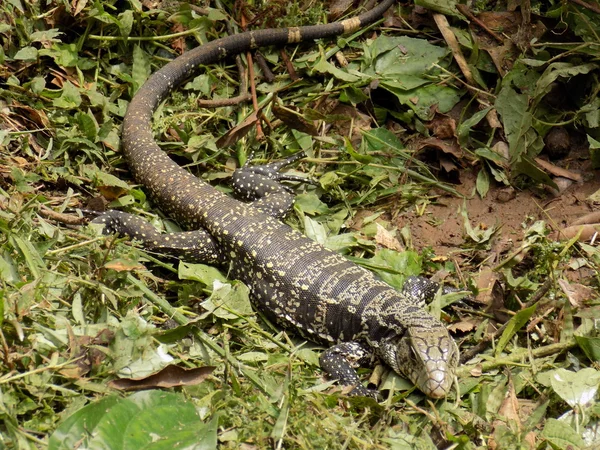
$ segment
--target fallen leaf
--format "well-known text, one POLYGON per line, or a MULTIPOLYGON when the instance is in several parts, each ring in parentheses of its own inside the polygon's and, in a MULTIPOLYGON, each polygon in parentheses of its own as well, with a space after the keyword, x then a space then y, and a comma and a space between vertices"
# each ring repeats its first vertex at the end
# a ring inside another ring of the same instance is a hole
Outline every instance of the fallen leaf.
POLYGON ((118 390, 131 391, 158 388, 167 388, 179 386, 188 386, 200 384, 214 371, 215 367, 209 366, 187 369, 174 365, 170 365, 156 373, 147 377, 140 378, 122 379, 114 380, 109 383, 110 387, 118 390))
POLYGON ((567 297, 571 305, 578 308, 584 306, 585 302, 597 296, 593 288, 576 283, 570 283, 566 280, 560 278, 557 282, 567 297))
POLYGON ((144 270, 145 266, 137 262, 123 259, 116 259, 106 263, 103 267, 114 270, 118 272, 130 272, 136 270, 144 270))
POLYGON ((482 322, 482 318, 469 318, 456 323, 449 325, 448 329, 453 332, 467 332, 476 329, 478 325, 482 322))
POLYGON ((258 112, 254 112, 245 119, 244 121, 228 131, 227 133, 217 140, 216 144, 218 148, 223 148, 233 144, 238 141, 246 135, 256 124, 258 116, 258 112))
POLYGON ((286 125, 291 128, 316 137, 319 133, 315 125, 310 121, 304 118, 296 108, 292 106, 283 106, 274 102, 272 110, 274 116, 282 121, 286 125))
POLYGON ((386 248, 398 251, 403 251, 404 249, 400 243, 392 233, 384 228, 383 226, 376 222, 377 230, 376 228, 375 242, 380 245, 386 248))

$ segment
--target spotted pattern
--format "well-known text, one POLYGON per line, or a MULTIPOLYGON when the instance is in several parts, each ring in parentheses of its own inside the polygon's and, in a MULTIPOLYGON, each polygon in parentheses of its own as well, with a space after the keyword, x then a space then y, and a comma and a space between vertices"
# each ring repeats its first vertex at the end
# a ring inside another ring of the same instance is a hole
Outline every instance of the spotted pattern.
POLYGON ((136 216, 118 211, 110 211, 92 220, 92 222, 104 225, 104 234, 117 233, 127 236, 140 242, 145 249, 174 257, 189 262, 202 262, 208 264, 222 264, 225 258, 216 242, 209 233, 201 229, 187 232, 169 233, 161 233, 152 225, 136 216))
POLYGON ((294 198, 292 190, 286 186, 281 184, 280 181, 311 182, 305 178, 287 174, 283 174, 279 171, 286 166, 295 162, 305 156, 304 152, 299 152, 279 162, 264 165, 252 166, 247 165, 235 171, 232 178, 232 184, 235 193, 238 197, 252 202, 252 206, 276 218, 282 219, 292 209, 294 198))
POLYGON ((153 74, 132 99, 123 122, 123 149, 134 178, 143 184, 160 207, 192 230, 191 234, 160 236, 129 216, 112 213, 102 219, 109 229, 135 237, 147 245, 168 249, 167 243, 176 242, 179 249, 207 262, 226 264, 231 268, 231 276, 243 280, 249 287, 254 305, 283 327, 294 329, 306 338, 332 346, 322 355, 321 364, 330 375, 344 384, 356 386, 355 394, 370 395, 361 385, 354 368, 377 357, 411 380, 425 393, 433 397, 442 397, 450 390, 459 352, 444 326, 418 306, 421 297, 396 291, 365 269, 351 263, 341 256, 324 248, 278 220, 291 205, 291 194, 278 183, 288 178, 278 174, 280 166, 246 167, 237 173, 234 185, 237 192, 253 202, 244 203, 226 195, 182 169, 160 150, 153 137, 151 119, 155 109, 171 90, 193 73, 196 67, 257 47, 336 36, 345 30, 363 27, 378 19, 394 0, 383 0, 375 8, 348 22, 287 29, 262 30, 235 35, 214 41, 186 53, 153 74))

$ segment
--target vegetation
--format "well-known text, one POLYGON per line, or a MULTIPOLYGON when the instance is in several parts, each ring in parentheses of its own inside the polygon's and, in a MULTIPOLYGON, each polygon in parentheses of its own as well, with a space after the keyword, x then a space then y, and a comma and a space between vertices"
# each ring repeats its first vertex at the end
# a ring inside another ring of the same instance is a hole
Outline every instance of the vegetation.
POLYGON ((212 7, 155 0, 6 0, 0 4, 0 405, 0 448, 300 448, 537 449, 598 448, 599 404, 598 269, 600 254, 594 245, 578 241, 581 229, 559 241, 561 224, 523 219, 524 231, 511 251, 498 250, 499 228, 472 225, 467 207, 461 209, 464 239, 452 258, 436 254, 428 246, 415 248, 409 226, 398 229, 398 218, 409 211, 421 217, 431 206, 466 194, 453 183, 466 172, 474 175, 474 190, 465 195, 496 203, 490 192, 509 185, 537 193, 560 187, 553 175, 576 176, 568 169, 541 157, 560 158, 574 146, 584 150, 569 163, 600 166, 599 5, 593 0, 524 0, 516 11, 513 2, 476 1, 468 8, 451 0, 396 3, 384 21, 350 36, 284 49, 262 49, 247 72, 247 57, 205 69, 172 95, 155 115, 156 138, 175 161, 228 193, 227 177, 254 153, 256 162, 281 158, 303 149, 310 156, 294 169, 316 181, 299 187, 294 212, 286 221, 310 237, 379 273, 389 284, 400 288, 406 275, 425 274, 474 291, 464 302, 459 295, 439 296, 429 308, 448 323, 463 353, 456 390, 447 399, 433 402, 384 367, 360 372, 383 391, 383 402, 346 396, 344 390, 324 378, 317 364, 320 348, 276 327, 251 310, 246 286, 212 267, 164 259, 86 225, 80 210, 116 208, 142 215, 162 230, 179 230, 178 225, 164 216, 133 180, 120 153, 120 125, 129 100, 152 72, 188 49, 231 32, 264 27, 321 23, 330 20, 321 1, 211 2, 212 7), (252 106, 246 80, 257 89, 252 106))

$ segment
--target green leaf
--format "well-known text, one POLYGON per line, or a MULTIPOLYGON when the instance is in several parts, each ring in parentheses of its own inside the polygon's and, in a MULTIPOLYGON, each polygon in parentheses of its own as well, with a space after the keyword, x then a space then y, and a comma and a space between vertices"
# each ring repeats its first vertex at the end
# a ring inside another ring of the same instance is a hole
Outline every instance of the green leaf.
POLYGON ((594 401, 597 393, 600 382, 600 372, 592 368, 585 368, 575 372, 564 369, 557 369, 550 372, 550 383, 555 392, 572 408, 582 408, 594 401))
POLYGON ((329 212, 328 206, 320 200, 318 196, 312 192, 299 194, 295 197, 294 208, 306 214, 312 215, 319 214, 325 214, 329 212))
POLYGON ((178 273, 179 279, 197 281, 204 284, 206 286, 212 287, 215 280, 219 280, 222 284, 227 282, 226 276, 225 278, 218 269, 214 267, 202 264, 193 264, 182 262, 180 262, 178 268, 178 273))
POLYGON ((600 337, 578 336, 574 336, 576 341, 579 346, 584 352, 590 361, 595 362, 600 361, 600 337))
POLYGON ((45 269, 45 264, 41 256, 31 242, 27 239, 23 239, 18 236, 14 235, 9 238, 14 242, 14 246, 18 248, 22 254, 33 277, 37 279, 41 277, 41 270, 45 269))
POLYGON ((321 58, 317 64, 313 66, 314 70, 320 73, 327 73, 342 81, 354 83, 360 81, 361 77, 351 74, 344 70, 336 67, 330 63, 324 58, 321 58))
POLYGON ((365 101, 370 97, 364 94, 362 90, 354 86, 347 86, 342 92, 340 96, 340 101, 351 103, 352 105, 356 105, 365 101))
POLYGON ((91 179, 92 177, 98 185, 107 186, 118 187, 128 191, 132 188, 125 182, 126 181, 121 180, 115 176, 99 170, 95 170, 91 175, 91 179))
MULTIPOLYGON (((67 44, 57 43, 49 50, 44 53, 49 56, 53 57, 57 65, 64 67, 72 67, 79 66, 85 59, 80 56, 76 44, 72 43, 67 44)), ((89 65, 89 63, 85 65, 89 65)))
POLYGON ((589 144, 590 152, 590 158, 592 162, 592 168, 596 169, 600 168, 600 142, 589 135, 587 135, 587 139, 589 144))
POLYGON ((213 291, 211 295, 208 299, 201 303, 201 306, 206 309, 207 313, 226 320, 238 319, 240 317, 247 317, 254 314, 249 298, 249 288, 241 282, 225 283, 215 280, 213 283, 213 291))
POLYGON ((31 42, 55 42, 60 40, 55 38, 59 36, 64 33, 60 31, 60 30, 56 28, 52 28, 52 29, 36 31, 30 34, 29 38, 31 42))
POLYGON ((515 172, 521 173, 526 175, 538 182, 545 184, 559 190, 556 184, 550 177, 547 173, 540 169, 530 157, 524 155, 518 163, 514 165, 515 172))
POLYGON ((444 15, 449 15, 457 17, 462 18, 462 16, 458 11, 455 6, 458 2, 454 0, 415 0, 415 4, 424 8, 428 10, 434 11, 440 13, 444 15))
POLYGON ((33 92, 37 94, 41 94, 43 91, 45 87, 45 81, 44 77, 40 76, 36 76, 38 77, 33 78, 30 83, 30 87, 32 91, 33 92))
POLYGON ((124 399, 117 396, 108 396, 88 405, 74 413, 61 423, 50 437, 48 443, 48 450, 71 449, 78 448, 82 439, 90 438, 90 431, 94 429, 100 421, 112 407, 124 399))
POLYGON ((321 245, 325 245, 327 238, 327 229, 320 223, 314 220, 307 216, 303 216, 304 228, 304 234, 308 237, 321 245))
POLYGON ((407 276, 418 275, 421 273, 422 259, 418 253, 411 251, 400 252, 388 249, 382 249, 375 254, 369 261, 375 264, 392 269, 393 274, 388 271, 376 269, 375 270, 379 277, 397 289, 401 290, 407 276))
POLYGON ((484 166, 479 171, 477 177, 476 183, 476 187, 477 191, 481 198, 484 198, 489 190, 490 185, 490 181, 489 176, 484 166))
POLYGON ((527 153, 528 145, 531 141, 527 133, 531 128, 532 122, 532 118, 531 114, 528 110, 529 100, 528 96, 524 94, 518 94, 511 86, 504 86, 496 99, 495 106, 498 112, 501 116, 509 146, 509 152, 512 162, 518 161, 522 155, 527 153))
POLYGON ((86 113, 82 112, 78 112, 75 116, 78 126, 87 139, 94 141, 96 140, 97 132, 97 124, 91 112, 86 113))
POLYGON ((513 337, 527 322, 536 310, 537 306, 537 303, 529 307, 524 309, 520 311, 511 318, 507 326, 499 340, 495 350, 495 355, 499 355, 504 349, 508 343, 513 337))
POLYGON ((125 37, 129 37, 132 29, 134 16, 133 15, 133 10, 129 9, 119 14, 117 23, 118 23, 119 28, 121 36, 125 37))
POLYGON ((556 62, 549 65, 537 82, 534 97, 538 101, 546 95, 552 89, 552 85, 559 77, 570 78, 582 74, 586 74, 598 68, 598 64, 590 63, 579 65, 563 62, 556 62))
POLYGON ((578 433, 566 423, 550 417, 546 422, 541 434, 554 448, 567 450, 568 449, 579 449, 585 447, 585 443, 579 433, 578 433))
POLYGON ((218 419, 216 414, 208 424, 200 421, 194 404, 187 401, 183 395, 179 393, 160 391, 142 391, 125 398, 114 396, 106 397, 83 408, 72 415, 59 426, 49 439, 48 450, 55 450, 79 448, 122 450, 133 449, 158 450, 178 448, 188 448, 196 450, 210 450, 216 448, 218 419))
POLYGON ((348 154, 355 160, 363 164, 368 164, 372 162, 373 162, 373 157, 371 156, 358 153, 353 147, 352 144, 348 138, 344 138, 345 144, 345 149, 348 154))
POLYGON ((448 49, 431 44, 425 39, 419 39, 405 36, 397 37, 392 37, 385 35, 381 35, 370 45, 370 51, 374 62, 366 60, 365 72, 375 76, 390 83, 397 82, 397 87, 408 91, 427 83, 432 83, 424 75, 432 71, 433 66, 448 54, 448 49))
POLYGON ((132 77, 135 87, 135 91, 141 87, 150 75, 151 71, 150 62, 146 54, 139 45, 134 46, 133 55, 132 77))
POLYGON ((482 110, 478 111, 465 120, 460 123, 457 128, 457 133, 459 141, 462 145, 465 145, 470 135, 472 128, 481 122, 486 116, 491 109, 491 106, 482 110))
POLYGON ((34 47, 23 47, 14 55, 14 59, 16 60, 31 61, 36 61, 38 56, 38 50, 34 47))
POLYGON ((81 103, 82 99, 78 88, 71 83, 70 81, 66 81, 63 86, 62 93, 59 98, 53 100, 53 105, 59 108, 71 109, 79 107, 81 103))

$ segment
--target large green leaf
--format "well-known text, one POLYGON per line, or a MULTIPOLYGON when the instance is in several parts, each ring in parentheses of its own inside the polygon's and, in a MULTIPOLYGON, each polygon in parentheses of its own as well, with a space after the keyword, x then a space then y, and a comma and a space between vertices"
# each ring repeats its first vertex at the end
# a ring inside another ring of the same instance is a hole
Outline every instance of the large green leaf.
POLYGON ((195 406, 178 393, 158 391, 142 391, 125 398, 117 396, 106 397, 79 410, 64 421, 49 438, 48 450, 54 450, 78 448, 119 450, 134 449, 157 450, 179 448, 206 450, 216 448, 217 438, 217 417, 205 424, 199 419, 195 406))

